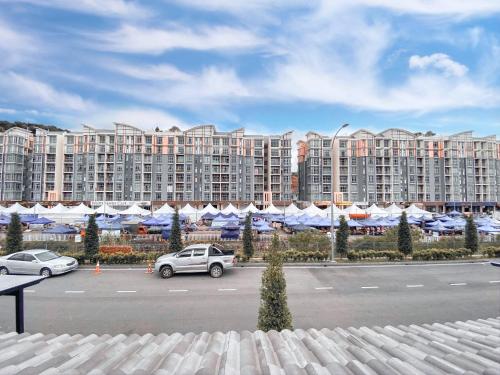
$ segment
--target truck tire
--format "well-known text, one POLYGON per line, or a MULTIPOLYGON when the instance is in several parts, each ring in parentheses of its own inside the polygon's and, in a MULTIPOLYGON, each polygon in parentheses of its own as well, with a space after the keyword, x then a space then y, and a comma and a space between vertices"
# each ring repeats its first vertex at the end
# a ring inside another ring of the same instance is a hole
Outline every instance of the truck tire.
POLYGON ((9 275, 9 272, 7 268, 2 266, 1 268, 0 266, 0 275, 9 275))
POLYGON ((215 264, 211 266, 210 271, 210 276, 214 278, 218 278, 222 276, 223 272, 223 269, 221 265, 219 264, 215 264))
POLYGON ((168 266, 165 266, 161 267, 160 272, 160 276, 165 279, 169 278, 173 276, 173 271, 172 267, 167 265, 168 266))

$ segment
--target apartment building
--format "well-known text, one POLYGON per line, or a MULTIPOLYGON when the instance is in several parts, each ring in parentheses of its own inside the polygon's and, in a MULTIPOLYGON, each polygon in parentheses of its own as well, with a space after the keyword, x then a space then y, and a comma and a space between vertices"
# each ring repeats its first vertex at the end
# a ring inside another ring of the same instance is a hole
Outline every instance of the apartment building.
MULTIPOLYGON (((26 186, 31 187, 22 194, 12 195, 12 186, 2 184, 1 188, 6 200, 67 201, 134 201, 205 202, 253 202, 264 207, 272 202, 288 202, 292 199, 291 182, 291 132, 269 136, 245 134, 244 129, 221 133, 212 125, 199 126, 183 131, 175 127, 167 131, 145 131, 126 124, 116 123, 112 129, 98 129, 86 125, 80 132, 58 132, 36 129, 35 133, 25 132, 24 149, 19 148, 18 153, 25 152, 29 169, 18 166, 26 175, 26 186)), ((4 169, 12 167, 2 163, 4 169)))
POLYGON ((500 143, 495 136, 485 137, 474 137, 472 132, 464 132, 448 136, 430 135, 414 133, 401 129, 389 129, 377 134, 362 129, 351 134, 337 137, 333 149, 331 143, 331 137, 309 132, 304 140, 298 142, 299 200, 322 202, 330 201, 332 191, 337 195, 335 199, 363 204, 385 204, 391 202, 422 202, 431 209, 446 206, 460 207, 468 205, 486 207, 493 206, 500 201, 500 143))

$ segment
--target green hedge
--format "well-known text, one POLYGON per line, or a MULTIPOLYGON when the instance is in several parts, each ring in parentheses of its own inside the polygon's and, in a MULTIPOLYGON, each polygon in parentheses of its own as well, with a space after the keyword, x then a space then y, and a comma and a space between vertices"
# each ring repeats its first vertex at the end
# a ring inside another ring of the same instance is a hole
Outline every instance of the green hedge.
POLYGON ((482 251, 483 255, 488 257, 493 258, 500 257, 500 247, 490 246, 489 247, 485 247, 482 251))
POLYGON ((434 249, 420 250, 413 252, 412 257, 413 260, 450 260, 462 258, 467 257, 472 255, 472 252, 468 249, 463 248, 459 249, 434 249))
POLYGON ((352 251, 348 252, 347 257, 350 261, 355 261, 367 259, 386 259, 391 261, 398 260, 402 260, 405 255, 395 250, 385 250, 381 251, 369 250, 365 250, 363 251, 352 251))
MULTIPOLYGON (((124 253, 104 254, 100 254, 98 258, 101 264, 145 264, 149 262, 154 262, 160 256, 164 254, 163 252, 134 252, 130 253, 124 253)), ((62 255, 73 257, 77 259, 80 264, 86 263, 86 261, 90 261, 90 263, 96 263, 97 257, 87 258, 83 252, 79 252, 75 253, 65 253, 62 255)))
MULTIPOLYGON (((320 251, 306 251, 286 250, 281 253, 282 257, 285 262, 315 262, 324 261, 328 259, 328 252, 320 251)), ((263 254, 263 260, 266 261, 267 259, 267 254, 263 254)))

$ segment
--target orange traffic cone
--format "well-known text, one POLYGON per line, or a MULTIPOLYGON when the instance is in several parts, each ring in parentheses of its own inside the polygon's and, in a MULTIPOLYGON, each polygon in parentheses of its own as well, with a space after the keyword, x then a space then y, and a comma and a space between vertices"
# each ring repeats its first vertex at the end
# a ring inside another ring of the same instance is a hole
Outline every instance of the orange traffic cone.
POLYGON ((99 261, 97 261, 95 270, 95 274, 100 274, 101 272, 100 268, 100 264, 99 261))
POLYGON ((146 274, 150 274, 153 273, 152 266, 151 268, 151 264, 149 261, 148 265, 146 273, 145 271, 146 274))

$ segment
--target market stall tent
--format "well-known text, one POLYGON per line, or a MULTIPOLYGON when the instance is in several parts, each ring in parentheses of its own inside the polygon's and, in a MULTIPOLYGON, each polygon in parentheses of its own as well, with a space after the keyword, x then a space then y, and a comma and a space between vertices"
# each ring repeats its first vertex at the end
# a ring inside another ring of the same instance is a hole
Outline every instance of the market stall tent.
POLYGON ((386 213, 387 211, 388 216, 401 216, 403 210, 394 203, 392 203, 389 207, 385 208, 386 213))
POLYGON ((201 217, 206 214, 208 213, 214 215, 218 214, 220 211, 216 208, 210 203, 209 204, 200 210, 198 211, 199 217, 201 217))
MULTIPOLYGON (((344 211, 336 206, 337 205, 333 204, 333 216, 334 218, 338 218, 343 215, 345 215, 344 211)), ((327 217, 331 217, 332 213, 332 207, 331 205, 322 210, 327 216, 327 217)))
POLYGON ((17 202, 15 203, 9 207, 3 210, 3 213, 7 213, 9 214, 16 213, 20 214, 29 213, 28 209, 17 202))
POLYGON ((241 210, 241 213, 246 215, 247 214, 250 212, 251 213, 258 213, 259 211, 256 206, 252 203, 249 204, 249 205, 241 210))
POLYGON ((388 216, 388 213, 384 209, 379 207, 375 204, 373 204, 365 210, 367 212, 366 213, 370 214, 370 217, 375 218, 384 217, 388 216))
POLYGON ((221 210, 221 213, 226 215, 229 214, 234 214, 238 215, 240 214, 240 210, 238 210, 234 205, 233 207, 232 203, 229 203, 228 206, 221 210))
POLYGON ((310 216, 314 216, 318 215, 323 217, 327 215, 324 211, 319 208, 313 203, 311 203, 311 205, 303 210, 302 209, 303 214, 309 215, 310 216))
POLYGON ((76 206, 69 208, 69 212, 72 214, 81 216, 94 214, 95 212, 96 211, 87 206, 83 203, 81 203, 77 206, 76 206))
POLYGON ((120 213, 120 211, 118 210, 113 208, 105 203, 99 207, 95 210, 95 213, 98 214, 115 215, 120 213))
POLYGON ((281 210, 277 208, 271 203, 267 208, 262 211, 262 213, 267 214, 274 215, 278 215, 282 214, 282 212, 281 210))
POLYGON ((139 206, 135 203, 133 205, 126 209, 120 212, 122 213, 119 214, 124 215, 132 215, 145 216, 150 215, 151 212, 150 211, 139 206))
POLYGON ((198 214, 198 210, 193 207, 188 203, 178 212, 180 213, 187 216, 191 221, 196 221, 201 216, 198 214))
POLYGON ((153 212, 154 217, 155 216, 167 214, 173 214, 175 211, 176 210, 167 204, 169 203, 165 203, 163 206, 153 212))
POLYGON ((295 215, 303 213, 302 212, 301 208, 300 210, 293 202, 288 206, 286 206, 283 210, 283 214, 287 216, 291 215, 295 215))

